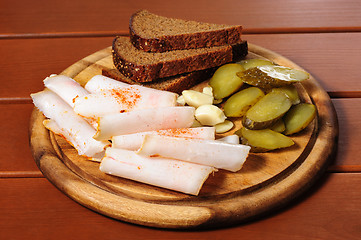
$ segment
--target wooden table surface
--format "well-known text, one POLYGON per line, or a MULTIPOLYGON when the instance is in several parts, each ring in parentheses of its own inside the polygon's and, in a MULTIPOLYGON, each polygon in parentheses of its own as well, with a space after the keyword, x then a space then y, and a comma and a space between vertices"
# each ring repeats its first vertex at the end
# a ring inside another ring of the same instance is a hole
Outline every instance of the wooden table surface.
POLYGON ((1 153, 0 174, 0 239, 216 239, 361 239, 361 149, 358 141, 361 141, 361 72, 361 0, 255 0, 193 1, 189 0, 175 1, 170 0, 94 1, 85 0, 73 1, 21 1, 0 0, 0 104, 1 118, 0 149, 1 153), (130 15, 138 9, 144 9, 165 16, 216 23, 244 25, 244 39, 283 55, 309 71, 329 94, 337 112, 339 124, 338 152, 327 172, 308 192, 287 206, 259 219, 247 223, 220 229, 176 231, 149 228, 114 220, 87 209, 69 198, 56 188, 41 174, 31 155, 28 139, 29 118, 33 107, 29 94, 43 89, 42 79, 53 73, 58 73, 87 55, 111 45, 114 35, 127 35, 130 15))

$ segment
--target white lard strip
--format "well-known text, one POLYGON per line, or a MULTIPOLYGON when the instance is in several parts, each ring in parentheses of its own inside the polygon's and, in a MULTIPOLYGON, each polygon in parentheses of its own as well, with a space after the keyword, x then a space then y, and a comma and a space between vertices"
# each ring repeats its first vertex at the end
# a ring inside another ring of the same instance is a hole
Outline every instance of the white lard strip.
POLYGON ((101 152, 102 152, 109 143, 106 141, 98 141, 92 138, 96 132, 96 131, 91 125, 82 118, 76 114, 70 106, 56 94, 50 90, 46 89, 46 90, 33 94, 31 94, 34 104, 46 117, 56 122, 57 128, 54 126, 54 130, 59 132, 61 131, 68 142, 72 144, 77 150, 79 155, 83 155, 88 157, 92 157, 101 152))
MULTIPOLYGON (((54 92, 59 96, 68 104, 73 108, 74 106, 74 99, 78 97, 82 97, 88 95, 89 93, 88 91, 83 88, 80 84, 71 78, 63 75, 51 75, 51 76, 44 79, 44 83, 45 87, 46 87, 54 92)), ((86 118, 85 120, 92 125, 95 130, 97 126, 96 120, 93 118, 86 118)))
POLYGON ((125 149, 130 150, 138 150, 141 146, 143 142, 145 135, 153 134, 157 135, 161 135, 177 137, 184 137, 191 138, 215 140, 215 127, 199 127, 197 128, 182 128, 170 129, 154 131, 143 132, 131 134, 121 135, 112 137, 112 147, 125 149))
POLYGON ((63 136, 66 139, 71 139, 71 135, 70 135, 65 131, 62 130, 54 120, 50 119, 45 119, 43 122, 44 127, 51 131, 55 134, 63 136))
POLYGON ((195 110, 194 107, 178 107, 169 107, 146 109, 109 115, 98 118, 98 127, 97 132, 94 138, 98 140, 109 140, 113 136, 149 131, 178 128, 188 128, 194 123, 194 114, 195 110))
POLYGON ((107 148, 105 156, 100 165, 100 171, 109 174, 133 180, 152 185, 177 191, 194 195, 198 195, 203 184, 209 176, 215 169, 211 167, 171 159, 152 157, 147 157, 141 156, 132 151, 121 149, 111 148, 107 148))
POLYGON ((146 135, 143 144, 138 153, 143 156, 158 156, 182 160, 191 162, 210 166, 235 172, 241 169, 249 153, 250 147, 248 146, 237 144, 231 144, 215 140, 190 139, 173 137, 154 135, 146 135))
POLYGON ((131 85, 102 75, 97 75, 93 77, 84 85, 85 89, 91 93, 94 93, 107 90, 118 88, 126 87, 131 86, 131 85))
POLYGON ((127 87, 110 89, 75 98, 74 101, 74 111, 79 115, 90 118, 95 118, 110 114, 132 111, 140 109, 144 109, 160 107, 166 107, 175 106, 177 97, 175 93, 136 86, 129 86, 127 87))
POLYGON ((232 135, 226 136, 218 139, 216 140, 232 144, 240 144, 239 136, 234 134, 232 135))
MULTIPOLYGON (((77 143, 67 131, 65 131, 59 127, 55 121, 51 119, 45 119, 43 122, 44 127, 51 131, 55 134, 62 136, 64 138, 72 145, 77 143)), ((104 157, 105 151, 104 149, 103 151, 95 154, 91 157, 87 157, 89 161, 90 160, 98 162, 101 162, 101 159, 104 157)), ((81 146, 76 146, 75 149, 77 149, 81 146)))
POLYGON ((43 82, 44 82, 45 87, 46 87, 54 92, 59 96, 67 103, 72 107, 74 107, 74 101, 73 103, 74 98, 79 97, 81 97, 89 94, 89 92, 85 89, 77 82, 71 78, 63 75, 56 75, 45 78, 43 82))

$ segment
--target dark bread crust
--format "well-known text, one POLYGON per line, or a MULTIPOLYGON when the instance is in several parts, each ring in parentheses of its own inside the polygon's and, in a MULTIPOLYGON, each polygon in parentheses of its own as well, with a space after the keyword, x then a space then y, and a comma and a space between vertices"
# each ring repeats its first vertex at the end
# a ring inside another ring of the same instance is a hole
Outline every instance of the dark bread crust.
POLYGON ((232 47, 232 61, 238 61, 244 58, 248 55, 248 42, 245 40, 238 44, 233 44, 232 47))
MULTIPOLYGON (((150 64, 141 64, 128 60, 124 51, 125 48, 122 45, 125 37, 116 37, 113 42, 112 48, 113 62, 117 69, 124 75, 134 81, 139 82, 151 82, 156 80, 156 79, 168 77, 190 72, 202 70, 219 66, 239 59, 239 57, 247 55, 247 42, 245 41, 232 45, 226 45, 222 47, 216 47, 216 49, 210 48, 206 52, 180 58, 175 58, 174 60, 158 61, 154 61, 150 64)), ((135 51, 139 51, 139 54, 149 54, 135 48, 135 51)), ((165 53, 158 53, 161 54, 174 54, 174 52, 167 52, 165 53)))
POLYGON ((240 41, 242 32, 242 26, 230 26, 226 28, 222 29, 191 33, 184 34, 170 35, 166 35, 159 37, 155 38, 149 37, 149 38, 140 36, 133 27, 135 19, 137 19, 138 14, 143 11, 138 11, 131 16, 130 21, 129 27, 130 31, 130 38, 132 43, 135 47, 144 51, 151 52, 163 52, 167 51, 200 48, 217 46, 228 45, 234 44, 240 41))
POLYGON ((215 70, 216 69, 208 69, 180 75, 163 79, 159 79, 154 82, 142 83, 136 82, 126 77, 122 74, 116 69, 102 69, 102 75, 109 77, 116 80, 130 84, 142 85, 143 86, 161 90, 170 91, 179 94, 181 94, 183 90, 189 89, 195 85, 208 79, 211 77, 215 70))

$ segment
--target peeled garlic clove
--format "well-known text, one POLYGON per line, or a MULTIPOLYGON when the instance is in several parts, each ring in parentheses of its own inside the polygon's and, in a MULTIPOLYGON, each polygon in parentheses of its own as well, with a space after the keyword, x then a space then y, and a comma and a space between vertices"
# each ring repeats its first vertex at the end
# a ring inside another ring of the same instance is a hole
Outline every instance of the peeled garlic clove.
POLYGON ((209 87, 204 87, 202 91, 203 93, 208 95, 213 96, 213 91, 212 87, 208 86, 209 87))
POLYGON ((182 95, 178 96, 178 97, 176 101, 178 105, 183 106, 186 104, 185 100, 183 95, 182 95))
POLYGON ((217 124, 221 123, 225 121, 226 117, 222 110, 216 106, 215 105, 207 104, 208 105, 203 105, 197 108, 195 112, 195 118, 203 125, 211 126, 215 126, 217 124))
POLYGON ((196 108, 202 105, 211 104, 213 103, 213 96, 203 93, 193 90, 184 90, 182 93, 183 96, 186 103, 191 106, 196 107, 196 108))
POLYGON ((205 94, 209 95, 213 97, 213 102, 211 103, 215 104, 218 104, 222 102, 224 100, 222 99, 214 99, 213 94, 213 88, 209 86, 208 87, 204 87, 202 92, 205 94))
POLYGON ((215 125, 215 129, 216 133, 224 133, 228 131, 233 128, 234 125, 232 121, 226 120, 223 122, 215 125))

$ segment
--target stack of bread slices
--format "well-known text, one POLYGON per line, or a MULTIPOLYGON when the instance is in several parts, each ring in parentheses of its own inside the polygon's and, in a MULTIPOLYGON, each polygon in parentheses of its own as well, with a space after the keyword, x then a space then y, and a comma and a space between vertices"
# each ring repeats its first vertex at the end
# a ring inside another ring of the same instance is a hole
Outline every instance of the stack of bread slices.
POLYGON ((103 69, 103 75, 131 84, 138 84, 158 89, 179 93, 211 77, 216 68, 227 63, 237 61, 245 57, 248 52, 248 47, 247 42, 241 40, 242 26, 235 26, 203 23, 178 19, 164 17, 151 13, 146 10, 142 10, 135 13, 131 16, 129 25, 130 33, 130 37, 126 36, 116 36, 112 45, 112 50, 114 69, 103 69))

